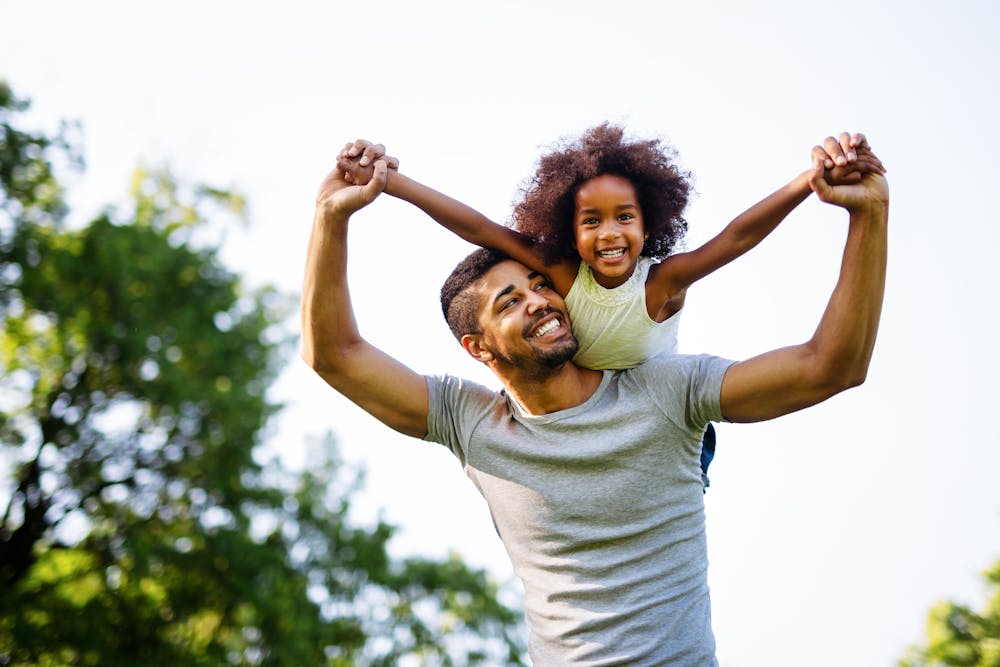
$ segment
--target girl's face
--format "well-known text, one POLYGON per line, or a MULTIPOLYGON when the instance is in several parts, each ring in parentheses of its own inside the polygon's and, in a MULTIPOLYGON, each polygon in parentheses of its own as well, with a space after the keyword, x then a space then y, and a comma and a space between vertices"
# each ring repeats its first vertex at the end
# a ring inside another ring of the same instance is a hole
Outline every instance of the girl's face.
POLYGON ((618 175, 604 174, 585 181, 578 189, 575 196, 574 228, 575 246, 582 260, 589 265, 597 282, 605 288, 613 288, 625 283, 634 271, 646 239, 643 220, 635 189, 629 180, 618 175))

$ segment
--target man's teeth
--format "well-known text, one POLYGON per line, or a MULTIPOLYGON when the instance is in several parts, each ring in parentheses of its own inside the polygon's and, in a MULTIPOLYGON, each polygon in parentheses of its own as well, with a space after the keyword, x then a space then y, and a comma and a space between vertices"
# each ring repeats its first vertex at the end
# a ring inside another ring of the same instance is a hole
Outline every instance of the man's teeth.
POLYGON ((543 335, 559 327, 559 319, 553 319, 543 325, 534 333, 534 337, 538 337, 543 335))
POLYGON ((625 248, 619 248, 619 249, 600 251, 598 253, 599 256, 606 258, 615 258, 620 257, 625 254, 625 248))

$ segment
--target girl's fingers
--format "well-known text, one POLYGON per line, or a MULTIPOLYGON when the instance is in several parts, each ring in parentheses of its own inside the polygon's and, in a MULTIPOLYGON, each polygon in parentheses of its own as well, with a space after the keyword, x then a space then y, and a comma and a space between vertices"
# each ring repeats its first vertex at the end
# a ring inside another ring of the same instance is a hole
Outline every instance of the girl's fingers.
POLYGON ((811 150, 811 160, 814 164, 818 160, 823 167, 827 169, 832 168, 836 166, 825 148, 822 146, 816 145, 811 150))

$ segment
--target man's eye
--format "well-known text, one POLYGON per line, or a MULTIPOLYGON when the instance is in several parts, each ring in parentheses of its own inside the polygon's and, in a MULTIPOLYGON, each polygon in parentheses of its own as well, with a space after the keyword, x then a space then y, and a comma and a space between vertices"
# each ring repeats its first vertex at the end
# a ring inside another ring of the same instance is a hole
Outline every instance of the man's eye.
POLYGON ((544 281, 540 281, 535 287, 535 291, 540 291, 550 289, 550 286, 548 282, 544 281))
POLYGON ((502 303, 500 310, 503 311, 508 309, 517 302, 517 298, 511 298, 502 303))

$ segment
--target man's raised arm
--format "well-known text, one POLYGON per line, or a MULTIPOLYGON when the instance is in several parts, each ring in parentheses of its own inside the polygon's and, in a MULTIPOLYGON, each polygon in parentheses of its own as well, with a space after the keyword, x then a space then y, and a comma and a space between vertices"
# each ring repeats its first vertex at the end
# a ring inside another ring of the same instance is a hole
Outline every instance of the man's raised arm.
POLYGON ((732 422, 749 422, 770 419, 816 404, 844 390, 861 384, 866 378, 878 327, 884 291, 887 252, 888 186, 881 173, 868 172, 858 184, 831 186, 823 179, 822 149, 814 149, 810 185, 821 200, 844 208, 850 213, 849 229, 838 281, 815 333, 807 343, 770 352, 730 366, 724 378, 721 393, 722 414, 732 422))
POLYGON ((350 216, 373 201, 384 189, 387 167, 385 161, 378 160, 372 180, 365 186, 352 185, 345 180, 343 171, 336 167, 327 177, 320 187, 308 250, 302 297, 302 357, 328 384, 388 426, 407 435, 422 437, 427 433, 428 396, 424 378, 361 338, 355 321, 347 283, 347 235, 350 216))

